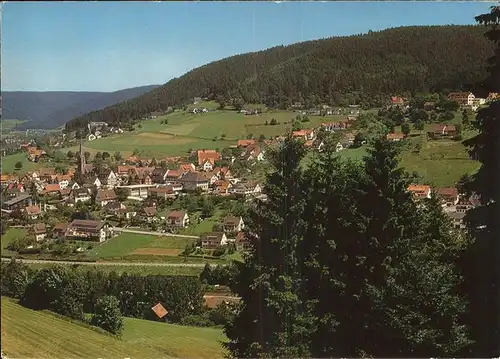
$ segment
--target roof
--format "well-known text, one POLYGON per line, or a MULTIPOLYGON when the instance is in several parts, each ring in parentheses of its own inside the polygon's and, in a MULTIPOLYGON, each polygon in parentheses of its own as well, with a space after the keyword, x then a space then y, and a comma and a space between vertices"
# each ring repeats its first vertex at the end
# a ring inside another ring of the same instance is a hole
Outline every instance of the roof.
POLYGON ((294 131, 292 134, 293 137, 296 137, 307 136, 313 133, 315 131, 311 129, 302 129, 304 130, 294 131))
POLYGON ((207 178, 201 173, 200 172, 190 171, 182 176, 180 179, 181 181, 188 182, 195 182, 199 183, 208 182, 207 178))
POLYGON ((129 173, 127 172, 135 167, 127 165, 126 165, 124 166, 118 166, 117 169, 117 173, 122 174, 129 173))
POLYGON ((157 214, 157 210, 156 207, 145 207, 144 206, 143 211, 148 217, 155 216, 157 214))
POLYGON ((168 186, 164 187, 150 188, 149 191, 155 193, 162 193, 171 194, 175 193, 172 187, 173 186, 168 186))
POLYGON ((114 190, 112 189, 99 189, 97 192, 96 200, 100 201, 109 200, 115 200, 116 198, 116 194, 114 190))
POLYGON ((202 239, 216 241, 220 242, 225 234, 224 232, 209 232, 202 235, 202 239))
POLYGON ((25 209, 27 214, 30 215, 40 214, 41 212, 41 208, 35 205, 30 205, 32 206, 27 206, 25 209))
POLYGON ((220 159, 220 153, 219 153, 214 150, 199 150, 197 151, 198 161, 198 165, 202 165, 207 161, 205 160, 209 160, 211 164, 212 164, 216 163, 214 162, 220 159))
POLYGON ((75 220, 67 227, 77 229, 81 231, 95 232, 99 231, 103 227, 105 223, 101 221, 87 220, 75 220))
POLYGON ((180 170, 184 172, 189 171, 194 171, 195 169, 195 168, 194 164, 190 163, 188 164, 181 164, 180 166, 180 170))
POLYGON ((391 102, 394 104, 400 104, 404 103, 404 99, 401 97, 397 96, 393 96, 392 98, 391 96, 391 102))
POLYGON ((183 219, 186 215, 187 213, 184 211, 172 211, 168 213, 167 218, 183 219))
POLYGON ((434 132, 437 132, 442 133, 446 127, 446 125, 444 124, 434 124, 432 128, 434 132))
POLYGON ((388 133, 386 137, 388 140, 397 139, 402 139, 404 138, 404 134, 402 133, 388 133))
POLYGON ((470 95, 472 93, 470 92, 453 92, 449 93, 448 98, 452 97, 462 97, 466 96, 465 97, 470 95))
POLYGON ((42 168, 38 169, 38 172, 40 176, 46 176, 55 175, 56 173, 55 168, 53 167, 49 168, 42 168))
POLYGON ((29 194, 21 194, 14 198, 4 202, 5 203, 3 204, 8 206, 16 204, 31 197, 29 194))
POLYGON ((156 315, 161 319, 162 318, 168 314, 168 312, 163 306, 160 302, 153 307, 151 308, 156 315))
POLYGON ((247 147, 248 145, 255 144, 256 142, 256 141, 252 139, 248 139, 246 140, 238 140, 237 142, 237 146, 240 147, 247 147))
POLYGON ((44 191, 48 193, 49 192, 53 192, 60 191, 61 189, 59 184, 46 184, 44 187, 44 191))
POLYGON ((226 216, 224 220, 224 225, 232 225, 237 226, 240 222, 243 219, 240 217, 230 216, 226 216))
POLYGON ((176 178, 176 179, 180 177, 181 176, 181 172, 180 171, 172 170, 168 170, 166 177, 169 178, 176 178))
POLYGON ((67 223, 65 223, 59 222, 61 223, 57 223, 54 227, 54 230, 63 231, 65 231, 68 227, 71 224, 67 223))
POLYGON ((426 185, 409 185, 407 190, 415 194, 426 194, 430 192, 431 188, 430 186, 426 185))
POLYGON ((436 192, 438 196, 447 197, 458 197, 458 192, 457 188, 451 187, 446 187, 444 188, 438 188, 436 192))
POLYGON ((44 223, 37 223, 33 225, 33 232, 36 234, 41 234, 46 233, 46 227, 44 223))

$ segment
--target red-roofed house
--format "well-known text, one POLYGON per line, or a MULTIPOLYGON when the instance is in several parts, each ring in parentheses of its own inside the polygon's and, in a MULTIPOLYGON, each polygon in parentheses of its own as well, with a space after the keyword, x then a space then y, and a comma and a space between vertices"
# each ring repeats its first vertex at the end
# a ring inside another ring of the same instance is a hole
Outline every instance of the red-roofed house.
POLYGON ((456 206, 459 201, 459 194, 457 188, 452 187, 448 187, 446 188, 438 188, 436 192, 438 197, 442 200, 444 206, 456 206))
POLYGON ((41 208, 38 206, 34 205, 30 205, 25 208, 26 215, 33 220, 38 218, 41 214, 41 208))
POLYGON ((298 137, 302 138, 307 141, 308 140, 313 140, 315 137, 315 131, 312 129, 303 129, 305 130, 294 131, 292 134, 293 137, 298 137))
POLYGON ((416 198, 430 198, 431 196, 431 187, 427 185, 411 185, 408 187, 408 191, 412 193, 416 198))
POLYGON ((248 140, 238 140, 237 145, 237 147, 241 148, 245 148, 250 145, 252 145, 256 143, 256 140, 250 139, 246 139, 248 140))
POLYGON ((198 156, 198 165, 203 168, 204 171, 212 170, 214 165, 216 161, 220 160, 221 157, 219 152, 217 152, 214 150, 198 150, 197 154, 198 156))
POLYGON ((404 139, 405 137, 403 133, 388 133, 386 136, 386 138, 387 140, 395 142, 396 141, 400 141, 404 139))

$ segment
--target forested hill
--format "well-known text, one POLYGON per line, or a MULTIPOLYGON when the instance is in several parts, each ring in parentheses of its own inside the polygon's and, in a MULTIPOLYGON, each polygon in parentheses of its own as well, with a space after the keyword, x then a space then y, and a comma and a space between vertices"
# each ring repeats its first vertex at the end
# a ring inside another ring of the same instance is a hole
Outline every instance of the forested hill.
POLYGON ((19 130, 31 128, 49 129, 56 128, 65 124, 76 116, 81 116, 91 111, 95 111, 136 97, 148 92, 160 85, 151 85, 125 89, 113 92, 88 92, 54 91, 41 92, 29 91, 2 91, 2 102, 3 109, 2 118, 7 119, 19 119, 27 122, 20 124, 15 127, 19 130))
POLYGON ((484 27, 476 26, 421 26, 396 28, 360 35, 324 39, 277 47, 262 51, 234 56, 205 65, 189 72, 144 95, 117 105, 76 118, 67 125, 69 129, 88 121, 125 122, 138 119, 153 111, 166 110, 169 106, 185 104, 197 96, 241 98, 246 102, 285 106, 296 101, 337 103, 349 93, 357 96, 364 100, 382 95, 416 91, 459 89, 465 84, 475 82, 484 75, 485 61, 493 52, 492 45, 483 37, 484 27))

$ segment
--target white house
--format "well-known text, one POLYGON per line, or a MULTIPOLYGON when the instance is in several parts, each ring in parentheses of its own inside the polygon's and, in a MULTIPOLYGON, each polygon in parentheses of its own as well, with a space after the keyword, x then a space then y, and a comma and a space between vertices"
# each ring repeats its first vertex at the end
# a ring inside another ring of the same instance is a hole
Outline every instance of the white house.
POLYGON ((184 211, 171 211, 167 216, 166 220, 167 224, 168 225, 180 228, 184 228, 188 226, 189 224, 189 218, 188 214, 184 211))

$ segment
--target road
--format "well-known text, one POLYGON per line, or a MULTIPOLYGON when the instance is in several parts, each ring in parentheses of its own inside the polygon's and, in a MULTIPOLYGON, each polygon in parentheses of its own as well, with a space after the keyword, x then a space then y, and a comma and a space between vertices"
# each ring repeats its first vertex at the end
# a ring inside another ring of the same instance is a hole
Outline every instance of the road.
MULTIPOLYGON (((204 267, 206 263, 175 263, 153 262, 88 262, 68 261, 46 260, 19 259, 18 259, 15 261, 28 263, 49 264, 74 264, 79 265, 102 266, 147 266, 170 267, 204 267)), ((1 258, 2 261, 9 261, 10 263, 11 258, 1 258)))
POLYGON ((113 230, 116 232, 132 233, 159 236, 167 236, 183 238, 197 239, 200 237, 198 236, 185 235, 166 233, 149 231, 145 231, 129 229, 118 227, 113 227, 113 230))

